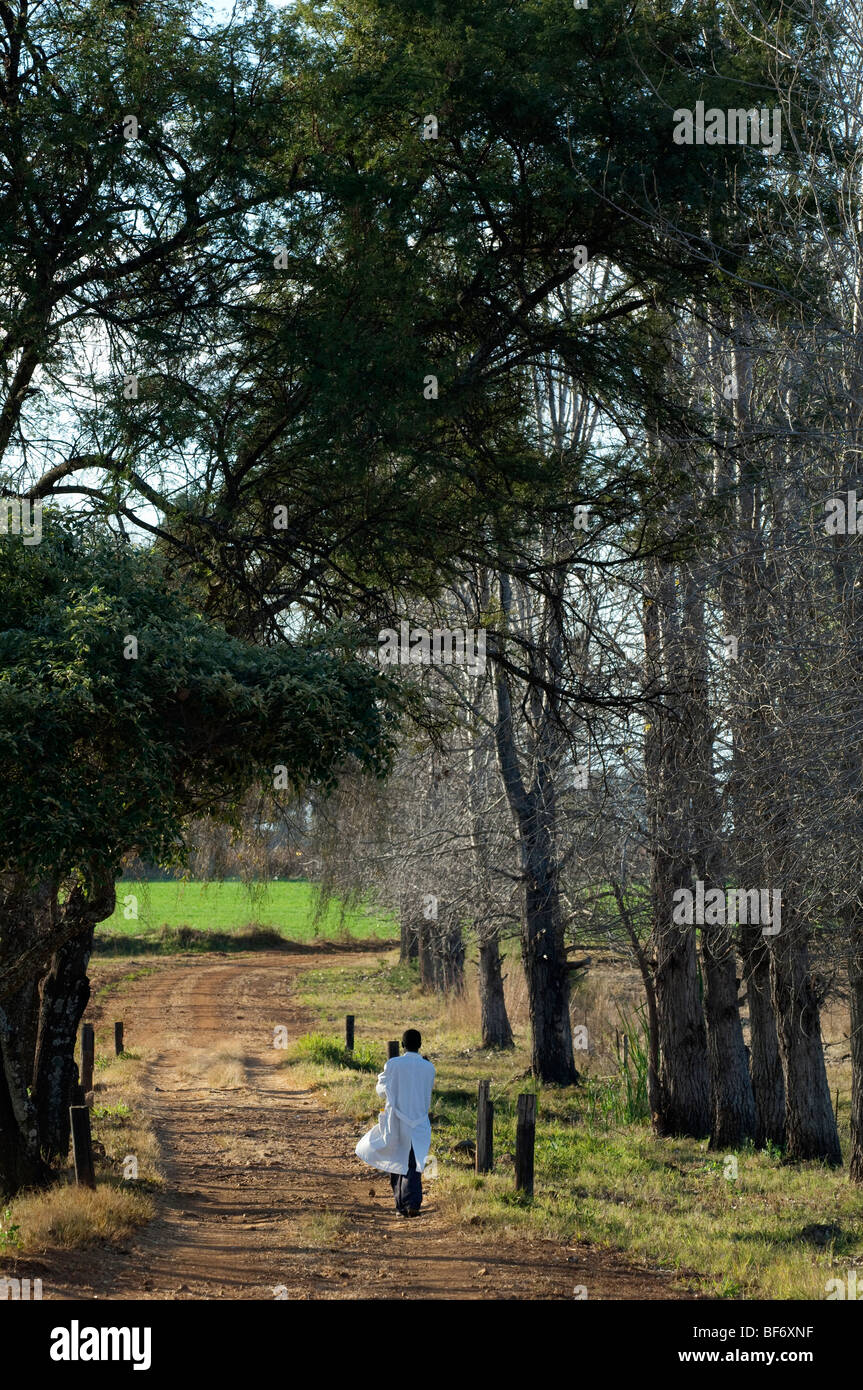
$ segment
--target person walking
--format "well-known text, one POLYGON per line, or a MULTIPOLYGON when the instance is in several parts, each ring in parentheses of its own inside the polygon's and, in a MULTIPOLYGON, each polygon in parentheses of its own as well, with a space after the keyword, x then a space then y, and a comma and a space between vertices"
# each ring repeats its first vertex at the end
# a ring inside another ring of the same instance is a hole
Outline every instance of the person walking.
POLYGON ((402 1038, 403 1053, 387 1061, 384 1071, 378 1075, 376 1091, 386 1102, 377 1124, 359 1139, 355 1153, 368 1166, 389 1174, 397 1212, 406 1217, 418 1216, 422 1202, 422 1175, 431 1145, 430 1105, 436 1070, 429 1060, 419 1054, 421 1035, 416 1029, 407 1029, 402 1038))

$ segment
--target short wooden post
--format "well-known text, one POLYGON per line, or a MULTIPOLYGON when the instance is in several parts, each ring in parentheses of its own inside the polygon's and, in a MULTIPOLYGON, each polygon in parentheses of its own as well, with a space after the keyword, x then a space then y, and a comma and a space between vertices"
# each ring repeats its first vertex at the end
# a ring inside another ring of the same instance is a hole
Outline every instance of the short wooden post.
POLYGON ((124 1025, 122 1021, 115 1021, 114 1029, 115 1055, 119 1057, 124 1052, 124 1025))
POLYGON ((532 1093, 523 1093, 518 1095, 517 1108, 516 1149, 515 1160, 516 1190, 523 1190, 527 1196, 532 1197, 534 1188, 534 1156, 536 1113, 536 1095, 532 1093))
POLYGON ((478 1095, 476 1141, 475 1170, 477 1174, 489 1172, 493 1170, 493 1119, 494 1107, 489 1098, 490 1081, 483 1080, 478 1083, 478 1095))
POLYGON ((400 1052, 400 1045, 398 1040, 390 1040, 387 1044, 387 1052, 388 1060, 395 1057, 398 1057, 400 1052))
POLYGON ((346 1016, 345 1025, 345 1046, 347 1051, 353 1051, 354 1047, 355 1023, 355 1016, 351 1014, 346 1016))
POLYGON ((85 1106, 70 1106, 70 1113, 75 1173, 77 1185, 95 1189, 95 1175, 94 1171, 89 1107, 85 1106))
POLYGON ((95 1057, 95 1043, 94 1028, 92 1024, 84 1023, 81 1029, 81 1086, 85 1095, 93 1090, 94 1065, 95 1057))

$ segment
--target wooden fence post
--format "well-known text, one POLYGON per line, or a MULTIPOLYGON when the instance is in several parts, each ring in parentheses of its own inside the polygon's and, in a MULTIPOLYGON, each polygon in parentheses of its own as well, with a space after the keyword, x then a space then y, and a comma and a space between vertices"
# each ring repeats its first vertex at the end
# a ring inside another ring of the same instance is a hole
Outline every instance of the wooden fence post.
POLYGON ((115 1055, 119 1057, 124 1052, 124 1025, 122 1021, 116 1021, 114 1027, 115 1055))
POLYGON ((92 1024, 84 1023, 81 1029, 81 1087, 85 1095, 93 1090, 94 1063, 95 1057, 95 1044, 94 1029, 92 1024))
POLYGON ((353 1051, 354 1047, 355 1023, 355 1016, 351 1014, 346 1016, 345 1025, 345 1046, 347 1051, 353 1051))
POLYGON ((534 1156, 536 1113, 536 1093, 522 1093, 518 1095, 517 1108, 516 1150, 515 1159, 516 1189, 524 1191, 528 1197, 532 1197, 534 1188, 534 1156))
POLYGON ((398 1040, 390 1040, 387 1044, 387 1052, 388 1060, 395 1057, 398 1057, 400 1052, 400 1045, 398 1040))
POLYGON ((95 1189, 95 1175, 94 1171, 89 1107, 85 1106, 70 1106, 70 1115, 75 1173, 77 1185, 95 1189))
POLYGON ((483 1080, 478 1083, 477 1122, 476 1141, 475 1170, 477 1174, 493 1171, 493 1119, 494 1107, 489 1098, 489 1090, 490 1084, 488 1080, 483 1080))

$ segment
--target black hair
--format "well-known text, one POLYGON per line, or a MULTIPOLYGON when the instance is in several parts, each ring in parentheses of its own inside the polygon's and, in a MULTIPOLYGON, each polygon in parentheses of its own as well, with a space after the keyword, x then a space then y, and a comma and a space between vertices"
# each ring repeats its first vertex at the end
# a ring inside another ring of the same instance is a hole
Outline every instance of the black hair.
POLYGON ((405 1031, 402 1037, 402 1045, 405 1051, 418 1052, 421 1045, 421 1035, 418 1030, 411 1028, 405 1031))

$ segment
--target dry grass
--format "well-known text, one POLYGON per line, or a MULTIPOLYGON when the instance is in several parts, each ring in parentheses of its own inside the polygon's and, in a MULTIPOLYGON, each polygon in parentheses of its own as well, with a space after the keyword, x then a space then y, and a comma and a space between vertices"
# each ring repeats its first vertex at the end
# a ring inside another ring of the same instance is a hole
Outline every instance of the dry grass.
MULTIPOLYGON (((576 1088, 538 1087, 526 1076, 529 1061, 525 982, 517 959, 508 958, 507 1000, 516 1037, 516 1050, 502 1054, 479 1049, 479 1006, 472 978, 464 997, 448 1001, 419 991, 416 979, 391 953, 385 960, 353 968, 303 971, 297 983, 302 997, 334 1036, 341 1037, 345 1012, 356 1014, 357 1040, 383 1043, 410 1025, 418 1027, 438 1072, 432 1110, 434 1151, 440 1165, 435 1197, 454 1219, 481 1228, 488 1241, 541 1237, 563 1242, 582 1240, 625 1252, 633 1262, 671 1270, 694 1289, 721 1298, 825 1299, 830 1281, 863 1264, 863 1226, 860 1193, 848 1183, 847 1170, 832 1171, 817 1164, 785 1165, 777 1153, 739 1150, 737 1179, 726 1177, 725 1155, 708 1153, 706 1142, 655 1139, 646 1124, 618 1122, 603 1100, 618 1075, 615 1034, 621 1023, 619 1011, 631 1019, 640 1001, 638 976, 623 963, 601 959, 573 992, 572 1020, 588 1027, 589 1049, 576 1055, 585 1081, 576 1088), (535 1198, 527 1203, 514 1190, 512 1163, 516 1095, 527 1088, 538 1092, 535 1198), (488 1077, 495 1106, 495 1172, 479 1179, 456 1144, 474 1136, 476 1084, 488 1077)), ((373 1077, 335 1066, 314 1064, 290 1051, 285 1058, 293 1081, 317 1089, 330 1107, 365 1127, 378 1113, 373 1077)), ((830 1086, 840 1093, 840 1136, 848 1143, 847 1012, 840 1001, 824 1012, 830 1086)))
POLYGON ((312 1249, 329 1249, 338 1247, 342 1237, 350 1233, 351 1223, 346 1217, 336 1213, 313 1213, 300 1216, 292 1224, 290 1230, 290 1243, 298 1247, 312 1249))
POLYGON ((103 1240, 119 1242, 128 1238, 136 1228, 151 1219, 153 1212, 151 1199, 143 1191, 103 1182, 93 1191, 70 1184, 56 1187, 48 1191, 22 1195, 13 1203, 13 1219, 20 1227, 22 1253, 39 1253, 58 1248, 68 1249, 82 1248, 103 1240))
POLYGON ((102 1165, 97 1162, 97 1175, 101 1167, 122 1177, 124 1161, 131 1155, 137 1160, 137 1181, 158 1187, 163 1183, 158 1145, 154 1134, 143 1113, 142 1104, 144 1090, 141 1079, 143 1055, 127 1053, 120 1058, 111 1058, 99 1068, 91 1120, 94 1140, 102 1144, 105 1150, 105 1159, 102 1165))
POLYGON ((119 1059, 105 1054, 97 1056, 97 1077, 91 1121, 95 1153, 96 1191, 76 1186, 68 1169, 63 1172, 54 1188, 22 1194, 11 1202, 7 1227, 18 1226, 19 1252, 26 1254, 62 1249, 82 1248, 103 1240, 123 1242, 135 1229, 153 1218, 153 1205, 147 1191, 163 1185, 156 1139, 142 1111, 142 1053, 124 1053, 119 1059), (128 1161, 132 1157, 137 1163, 137 1175, 128 1161))
POLYGON ((239 1044, 227 1041, 214 1049, 192 1049, 184 1055, 181 1065, 182 1072, 197 1089, 232 1090, 243 1088, 247 1083, 245 1052, 239 1044))

